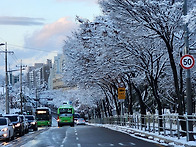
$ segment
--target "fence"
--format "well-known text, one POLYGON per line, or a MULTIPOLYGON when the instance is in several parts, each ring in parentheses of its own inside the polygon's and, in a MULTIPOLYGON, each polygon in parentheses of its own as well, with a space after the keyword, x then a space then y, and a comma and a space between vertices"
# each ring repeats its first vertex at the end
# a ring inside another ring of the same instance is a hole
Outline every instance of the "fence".
POLYGON ((176 114, 166 114, 164 115, 129 115, 120 117, 120 116, 104 118, 95 118, 90 120, 90 123, 110 124, 122 125, 123 126, 128 126, 132 128, 139 129, 144 131, 153 132, 153 133, 158 132, 159 135, 169 136, 173 137, 177 137, 179 140, 182 135, 180 134, 184 134, 188 142, 190 139, 190 135, 196 135, 196 114, 190 115, 185 115, 181 116, 176 114), (185 129, 183 129, 182 130, 181 125, 183 122, 185 125, 185 129), (194 127, 189 129, 190 125, 194 127))

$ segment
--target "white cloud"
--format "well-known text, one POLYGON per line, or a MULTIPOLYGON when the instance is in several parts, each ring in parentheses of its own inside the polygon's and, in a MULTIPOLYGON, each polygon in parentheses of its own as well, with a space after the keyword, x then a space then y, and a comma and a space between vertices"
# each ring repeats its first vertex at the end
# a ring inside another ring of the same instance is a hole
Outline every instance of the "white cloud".
POLYGON ((35 64, 33 63, 45 63, 47 59, 52 59, 52 61, 57 54, 58 53, 62 53, 62 49, 64 44, 64 40, 66 40, 66 37, 71 35, 71 31, 72 32, 77 28, 76 24, 65 17, 61 18, 55 22, 50 24, 44 25, 41 29, 36 31, 32 34, 25 37, 25 41, 24 48, 23 50, 16 50, 16 56, 18 56, 22 57, 22 60, 24 64, 30 66, 35 64))
POLYGON ((4 16, 0 16, 0 25, 20 25, 24 26, 35 25, 43 25, 43 23, 44 19, 42 18, 38 18, 22 17, 18 17, 4 16))
POLYGON ((62 18, 61 18, 55 22, 54 23, 45 25, 41 30, 34 32, 34 34, 30 36, 25 39, 25 45, 33 47, 32 46, 36 48, 41 48, 49 50, 56 50, 59 45, 60 48, 60 46, 62 47, 63 40, 65 40, 67 36, 71 35, 71 32, 78 26, 73 22, 68 19, 69 18, 64 17, 62 18), (54 47, 56 48, 53 48, 54 47))

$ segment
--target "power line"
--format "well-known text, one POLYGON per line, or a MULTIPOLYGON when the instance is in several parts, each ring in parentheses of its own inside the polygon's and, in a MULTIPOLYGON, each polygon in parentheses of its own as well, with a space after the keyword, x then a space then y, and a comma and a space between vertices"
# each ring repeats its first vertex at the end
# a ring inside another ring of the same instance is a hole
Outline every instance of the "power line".
POLYGON ((4 51, 4 49, 0 48, 1 51, 4 51))
POLYGON ((49 51, 41 49, 29 47, 25 47, 17 45, 11 44, 8 45, 13 46, 21 48, 25 48, 26 49, 39 51, 44 52, 52 52, 57 53, 59 51, 49 51))
POLYGON ((15 54, 14 54, 11 56, 13 60, 15 60, 18 65, 20 62, 18 58, 17 58, 15 54))

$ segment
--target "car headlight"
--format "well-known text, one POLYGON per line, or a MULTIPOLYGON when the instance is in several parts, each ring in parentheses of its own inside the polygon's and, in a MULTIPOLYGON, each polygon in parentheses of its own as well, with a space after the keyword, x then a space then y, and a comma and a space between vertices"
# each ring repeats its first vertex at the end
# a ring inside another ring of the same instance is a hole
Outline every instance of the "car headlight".
POLYGON ((2 129, 0 130, 4 132, 8 131, 8 128, 4 128, 2 129))
POLYGON ((20 123, 18 123, 14 126, 16 127, 20 127, 20 123))
POLYGON ((9 135, 7 134, 3 134, 3 138, 4 136, 5 138, 9 135))
POLYGON ((35 122, 31 122, 32 125, 35 125, 37 123, 35 122))

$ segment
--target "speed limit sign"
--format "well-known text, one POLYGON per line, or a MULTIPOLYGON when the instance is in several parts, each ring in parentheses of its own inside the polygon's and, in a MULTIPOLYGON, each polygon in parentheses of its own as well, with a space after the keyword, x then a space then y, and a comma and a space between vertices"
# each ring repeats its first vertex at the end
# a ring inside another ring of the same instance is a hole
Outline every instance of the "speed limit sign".
POLYGON ((193 57, 194 56, 189 55, 185 55, 181 57, 180 61, 180 65, 185 69, 189 69, 193 67, 195 62, 195 61, 193 57))

